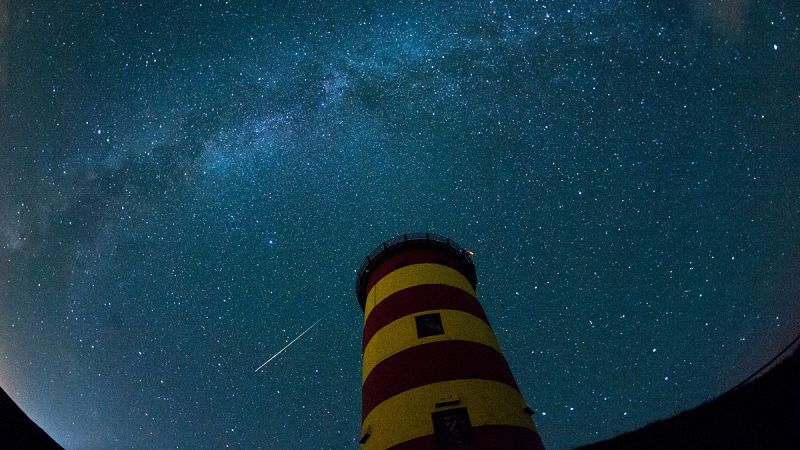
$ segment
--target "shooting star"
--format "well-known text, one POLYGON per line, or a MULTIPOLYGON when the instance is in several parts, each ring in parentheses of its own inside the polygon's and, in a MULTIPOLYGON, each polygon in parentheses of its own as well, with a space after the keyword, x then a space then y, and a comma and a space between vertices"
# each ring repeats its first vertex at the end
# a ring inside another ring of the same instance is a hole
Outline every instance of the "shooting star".
POLYGON ((321 321, 326 317, 324 316, 319 319, 304 331, 291 341, 284 347, 268 359, 254 371, 257 372, 264 367, 283 352, 299 339, 313 328, 321 321))

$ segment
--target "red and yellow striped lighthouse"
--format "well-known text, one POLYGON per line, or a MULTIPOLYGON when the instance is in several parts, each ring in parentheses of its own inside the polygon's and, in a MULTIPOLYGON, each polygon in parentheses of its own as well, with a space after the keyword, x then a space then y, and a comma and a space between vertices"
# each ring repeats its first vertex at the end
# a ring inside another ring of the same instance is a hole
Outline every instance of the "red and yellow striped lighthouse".
POLYGON ((469 253, 450 239, 430 234, 407 234, 383 243, 366 258, 357 276, 357 298, 364 311, 361 444, 364 449, 425 449, 448 448, 493 449, 543 449, 542 443, 531 417, 532 411, 527 407, 475 293, 476 273, 469 253))

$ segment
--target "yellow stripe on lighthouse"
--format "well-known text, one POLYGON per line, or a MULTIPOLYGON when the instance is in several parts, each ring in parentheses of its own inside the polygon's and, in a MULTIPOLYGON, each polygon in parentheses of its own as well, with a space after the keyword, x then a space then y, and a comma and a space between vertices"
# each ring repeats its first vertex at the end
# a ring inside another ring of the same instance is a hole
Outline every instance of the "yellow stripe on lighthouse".
POLYGON ((396 292, 415 286, 427 284, 438 284, 447 285, 461 289, 474 296, 476 291, 465 276, 455 269, 444 265, 433 263, 415 264, 399 268, 388 274, 376 283, 368 293, 365 306, 365 321, 374 307, 388 297, 396 292))
POLYGON ((374 424, 384 425, 382 434, 376 433, 364 448, 385 449, 397 444, 422 436, 432 434, 434 430, 430 415, 437 403, 452 396, 457 397, 460 405, 468 405, 470 420, 473 426, 494 425, 510 425, 535 430, 535 426, 530 417, 524 410, 526 406, 520 392, 506 384, 490 380, 466 379, 429 384, 406 391, 385 401, 371 411, 362 424, 364 429, 374 424), (398 412, 402 412, 402 420, 397 420, 398 412))

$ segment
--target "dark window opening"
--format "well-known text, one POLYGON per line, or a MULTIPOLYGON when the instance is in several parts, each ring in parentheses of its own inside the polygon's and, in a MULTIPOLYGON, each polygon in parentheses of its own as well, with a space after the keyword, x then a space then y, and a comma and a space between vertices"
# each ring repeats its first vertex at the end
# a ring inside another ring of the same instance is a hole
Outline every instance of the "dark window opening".
POLYGON ((360 444, 364 444, 367 442, 371 435, 371 426, 368 426, 365 432, 364 433, 361 437, 359 441, 360 444))
POLYGON ((432 416, 437 445, 439 448, 455 447, 469 444, 471 440, 471 426, 468 414, 466 408, 459 408, 431 413, 432 416))
POLYGON ((415 317, 417 330, 418 338, 444 334, 444 331, 439 312, 438 313, 428 314, 417 316, 415 317))

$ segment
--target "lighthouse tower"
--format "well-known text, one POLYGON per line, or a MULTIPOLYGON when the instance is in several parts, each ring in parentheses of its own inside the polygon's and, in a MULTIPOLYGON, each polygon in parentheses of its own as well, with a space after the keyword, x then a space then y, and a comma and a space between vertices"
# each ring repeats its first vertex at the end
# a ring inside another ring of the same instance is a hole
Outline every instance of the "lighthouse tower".
POLYGON ((491 449, 543 449, 542 443, 531 417, 532 411, 525 403, 476 295, 476 272, 469 253, 450 239, 430 234, 405 234, 383 243, 366 258, 357 275, 356 294, 365 316, 363 332, 362 419, 360 441, 363 449, 426 449, 449 448, 491 449))

